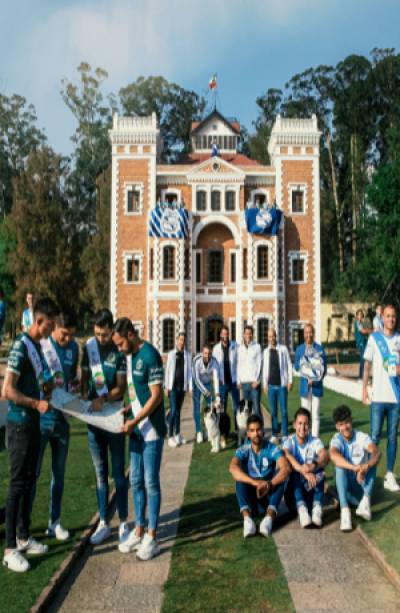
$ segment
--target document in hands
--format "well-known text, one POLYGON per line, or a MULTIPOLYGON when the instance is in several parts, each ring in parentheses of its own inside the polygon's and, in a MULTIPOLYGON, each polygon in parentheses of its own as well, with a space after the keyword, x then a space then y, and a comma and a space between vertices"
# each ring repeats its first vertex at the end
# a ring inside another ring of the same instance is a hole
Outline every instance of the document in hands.
POLYGON ((57 388, 53 390, 50 402, 53 407, 67 414, 77 418, 87 423, 109 432, 116 433, 120 433, 124 422, 123 416, 120 412, 123 406, 122 401, 109 403, 106 403, 101 412, 91 412, 91 401, 85 401, 76 396, 71 394, 60 388, 57 388))

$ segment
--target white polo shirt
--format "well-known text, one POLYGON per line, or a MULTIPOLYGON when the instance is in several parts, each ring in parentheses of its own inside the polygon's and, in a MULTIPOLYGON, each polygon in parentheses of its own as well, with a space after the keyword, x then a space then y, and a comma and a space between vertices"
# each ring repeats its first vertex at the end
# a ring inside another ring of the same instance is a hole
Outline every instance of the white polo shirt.
MULTIPOLYGON (((372 363, 372 401, 384 403, 397 403, 397 399, 393 390, 387 368, 387 364, 384 364, 381 353, 372 334, 370 335, 368 341, 364 354, 364 359, 372 363)), ((384 336, 386 342, 390 353, 398 358, 395 348, 399 346, 400 342, 399 334, 395 333, 390 337, 384 336)))

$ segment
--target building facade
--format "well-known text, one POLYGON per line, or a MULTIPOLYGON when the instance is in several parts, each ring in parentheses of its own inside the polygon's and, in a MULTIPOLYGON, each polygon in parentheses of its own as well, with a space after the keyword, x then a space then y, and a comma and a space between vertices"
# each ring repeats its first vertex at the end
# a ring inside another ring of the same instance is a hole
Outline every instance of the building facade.
POLYGON ((112 147, 111 291, 110 306, 116 316, 128 316, 136 324, 144 338, 151 340, 164 356, 174 344, 177 331, 187 331, 189 349, 194 353, 206 342, 216 343, 223 322, 229 326, 232 337, 240 341, 245 323, 254 325, 256 340, 265 346, 268 327, 275 326, 281 339, 293 351, 302 338, 302 328, 306 322, 312 322, 319 338, 320 324, 320 217, 319 133, 315 115, 310 119, 291 119, 277 118, 268 144, 271 166, 262 165, 238 152, 240 126, 237 121, 226 118, 214 110, 206 119, 192 124, 192 153, 178 165, 161 163, 162 144, 156 116, 127 118, 115 116, 110 134, 112 147), (278 235, 256 234, 247 231, 244 212, 249 206, 267 210, 276 206, 283 213, 278 235), (182 239, 166 233, 149 235, 149 227, 156 205, 159 210, 186 211, 187 231, 182 239))

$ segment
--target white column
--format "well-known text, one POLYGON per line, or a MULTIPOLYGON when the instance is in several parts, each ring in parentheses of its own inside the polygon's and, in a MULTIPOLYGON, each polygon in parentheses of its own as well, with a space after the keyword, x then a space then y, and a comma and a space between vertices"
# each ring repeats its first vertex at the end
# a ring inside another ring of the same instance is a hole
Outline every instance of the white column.
POLYGON ((185 282, 184 278, 185 274, 185 243, 184 239, 179 239, 179 244, 178 249, 180 265, 179 268, 179 331, 184 331, 184 296, 185 282))

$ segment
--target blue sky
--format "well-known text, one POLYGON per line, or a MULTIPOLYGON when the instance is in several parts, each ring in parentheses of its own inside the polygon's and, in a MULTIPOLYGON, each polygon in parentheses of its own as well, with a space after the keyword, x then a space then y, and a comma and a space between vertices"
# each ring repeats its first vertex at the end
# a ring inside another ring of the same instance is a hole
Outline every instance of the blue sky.
POLYGON ((110 72, 104 91, 117 91, 141 75, 160 75, 203 94, 212 72, 218 72, 219 96, 222 112, 227 115, 234 115, 249 128, 257 115, 256 97, 270 87, 282 87, 291 76, 311 66, 322 64, 335 64, 351 53, 367 55, 374 47, 394 47, 400 52, 400 8, 397 0, 231 0, 25 0, 14 2, 0 1, 0 91, 7 94, 20 93, 36 106, 40 126, 45 129, 51 145, 58 151, 67 153, 71 150, 70 137, 74 129, 74 121, 59 95, 61 78, 77 79, 76 68, 83 59, 110 72))

